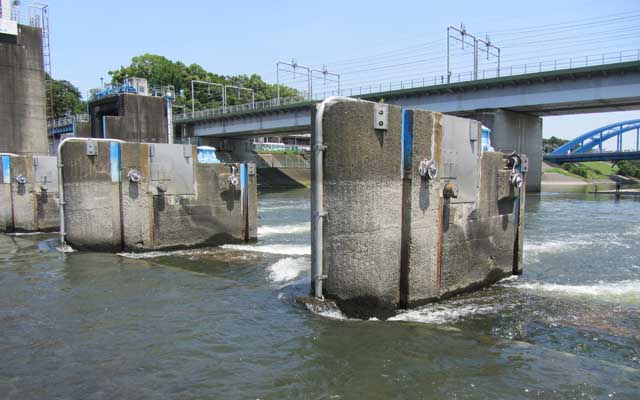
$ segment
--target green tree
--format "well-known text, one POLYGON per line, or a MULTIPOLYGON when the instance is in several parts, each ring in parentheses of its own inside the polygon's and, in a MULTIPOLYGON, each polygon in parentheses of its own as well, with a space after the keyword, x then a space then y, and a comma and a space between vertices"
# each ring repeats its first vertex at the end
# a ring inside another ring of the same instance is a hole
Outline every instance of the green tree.
POLYGON ((551 138, 542 140, 543 145, 543 149, 545 153, 548 153, 553 151, 559 147, 569 142, 568 141, 568 140, 563 139, 552 136, 551 138))
MULTIPOLYGON (((207 71, 201 66, 197 64, 186 65, 179 61, 172 61, 163 56, 151 54, 144 54, 132 58, 130 65, 108 72, 111 76, 112 83, 116 84, 123 81, 126 77, 137 77, 146 78, 150 85, 173 85, 176 91, 176 104, 191 109, 191 80, 197 80, 224 85, 231 85, 253 89, 256 101, 266 100, 275 98, 277 90, 276 85, 267 83, 257 74, 248 75, 226 76, 220 75, 207 71)), ((195 84, 194 89, 194 104, 196 110, 222 107, 222 90, 215 85, 195 84)), ((247 103, 251 101, 250 91, 240 91, 230 88, 227 94, 227 101, 228 105, 247 103)), ((297 91, 289 87, 281 86, 281 97, 298 96, 297 91)))
POLYGON ((640 161, 632 161, 622 160, 617 163, 618 169, 618 174, 623 176, 636 178, 640 178, 640 161))
POLYGON ((47 117, 55 119, 63 117, 67 115, 73 115, 85 112, 86 104, 82 99, 79 89, 69 82, 65 80, 61 80, 51 79, 47 74, 46 78, 48 83, 51 87, 53 103, 53 115, 50 115, 50 111, 47 107, 47 117))

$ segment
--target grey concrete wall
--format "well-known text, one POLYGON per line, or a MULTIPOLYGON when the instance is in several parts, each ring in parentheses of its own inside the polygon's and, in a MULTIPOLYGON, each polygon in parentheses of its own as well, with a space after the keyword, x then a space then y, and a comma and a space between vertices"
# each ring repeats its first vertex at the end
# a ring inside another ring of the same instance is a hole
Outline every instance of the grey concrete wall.
POLYGON ((76 137, 91 137, 91 127, 90 122, 84 122, 80 121, 75 123, 75 131, 74 133, 76 137))
MULTIPOLYGON (((256 240, 257 234, 257 202, 256 175, 249 176, 248 187, 248 208, 242 207, 240 187, 229 184, 228 179, 232 172, 231 164, 201 164, 196 162, 196 146, 168 145, 156 145, 141 143, 120 144, 120 179, 112 177, 109 144, 100 142, 98 156, 85 156, 85 143, 69 142, 63 150, 65 197, 65 219, 67 227, 67 240, 73 247, 109 251, 139 251, 190 247, 256 240), (138 182, 131 182, 127 177, 131 170, 140 172, 142 179, 138 182), (175 161, 183 164, 182 168, 170 163, 175 161)), ((232 164, 239 170, 240 164, 232 164)))
POLYGON ((55 158, 46 156, 20 156, 11 158, 11 168, 10 183, 0 183, 0 202, 1 206, 0 215, 0 230, 5 231, 32 232, 37 231, 51 231, 58 228, 58 199, 57 180, 55 176, 55 158), (21 175, 26 178, 26 184, 18 184, 16 178, 21 175), (42 178, 47 175, 47 179, 42 178))
POLYGON ((324 144, 328 146, 324 154, 324 207, 328 214, 325 220, 323 260, 323 268, 326 275, 325 296, 336 300, 341 309, 349 315, 359 317, 377 316, 386 317, 392 309, 416 306, 482 287, 521 270, 521 243, 514 243, 516 227, 514 213, 518 191, 511 186, 509 179, 511 172, 506 166, 506 157, 501 153, 481 152, 480 142, 481 134, 479 122, 422 110, 407 111, 404 115, 404 129, 401 125, 402 110, 394 105, 389 108, 389 129, 385 131, 373 129, 373 103, 342 102, 327 107, 324 119, 324 144), (422 160, 433 160, 438 167, 438 175, 433 181, 419 176, 419 165, 422 160), (445 185, 455 185, 459 191, 457 197, 443 196, 445 185), (411 140, 410 152, 405 154, 406 166, 401 169, 403 141, 411 140))
POLYGON ((492 145, 498 150, 515 150, 519 153, 526 154, 529 160, 529 171, 527 175, 527 185, 526 189, 531 192, 540 192, 541 188, 542 166, 542 118, 526 114, 500 109, 495 110, 475 112, 473 118, 480 121, 486 126, 492 129, 492 145))
POLYGON ((130 142, 163 143, 167 143, 167 121, 165 100, 160 97, 143 96, 132 94, 122 94, 120 95, 94 101, 89 104, 89 109, 91 124, 91 137, 119 139, 130 142), (106 132, 103 132, 103 115, 105 119, 106 132))
POLYGON ((120 216, 119 182, 112 182, 110 170, 110 158, 109 143, 97 143, 98 149, 98 156, 86 156, 85 142, 68 142, 63 146, 62 153, 65 210, 65 223, 68 241, 78 248, 92 248, 98 250, 108 250, 121 248, 122 238, 120 216))
POLYGON ((408 306, 439 296, 439 265, 440 259, 439 249, 441 233, 441 225, 442 205, 440 175, 434 180, 420 179, 418 168, 421 160, 434 160, 438 165, 442 165, 442 115, 435 113, 419 111, 411 111, 410 115, 413 132, 412 161, 410 171, 405 172, 404 185, 403 203, 405 233, 403 239, 403 246, 405 246, 406 270, 402 272, 407 275, 401 282, 402 306, 408 306))
POLYGON ((324 269, 328 275, 325 286, 327 294, 331 297, 357 304, 375 302, 395 304, 399 303, 401 206, 402 202, 402 183, 400 178, 401 152, 401 111, 399 107, 390 107, 389 130, 385 132, 373 129, 373 103, 342 102, 330 106, 325 110, 324 125, 324 143, 329 147, 325 154, 324 183, 324 206, 328 213, 323 236, 325 245, 324 269))
POLYGON ((19 25, 19 32, 16 44, 0 41, 0 152, 10 152, 26 155, 40 154, 44 155, 48 154, 48 145, 46 119, 46 107, 45 80, 43 67, 41 30, 37 28, 19 25))

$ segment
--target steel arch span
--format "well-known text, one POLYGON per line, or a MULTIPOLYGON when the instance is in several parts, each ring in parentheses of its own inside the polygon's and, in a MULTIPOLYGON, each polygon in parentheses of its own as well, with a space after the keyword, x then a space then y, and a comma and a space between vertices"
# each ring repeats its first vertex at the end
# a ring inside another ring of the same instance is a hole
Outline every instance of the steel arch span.
POLYGON ((614 138, 617 140, 616 147, 616 152, 622 152, 622 137, 623 133, 634 130, 636 131, 635 153, 640 151, 640 119, 635 119, 616 123, 604 126, 585 133, 565 144, 550 153, 550 156, 564 156, 582 154, 591 152, 596 146, 599 153, 603 153, 603 143, 614 138))

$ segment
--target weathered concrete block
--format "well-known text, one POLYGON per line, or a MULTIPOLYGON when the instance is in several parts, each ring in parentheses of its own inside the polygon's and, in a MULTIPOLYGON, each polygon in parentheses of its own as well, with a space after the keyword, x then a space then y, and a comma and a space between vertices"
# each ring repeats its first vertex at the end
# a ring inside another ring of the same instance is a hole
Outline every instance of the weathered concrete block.
POLYGON ((388 130, 374 129, 372 102, 339 102, 326 107, 323 124, 324 140, 324 207, 328 214, 324 224, 323 270, 327 277, 324 291, 326 296, 335 300, 346 313, 355 316, 388 315, 389 309, 410 307, 445 298, 490 284, 504 277, 521 271, 521 242, 516 241, 516 230, 522 238, 522 214, 524 210, 523 192, 511 185, 511 169, 506 167, 506 154, 480 151, 481 126, 479 122, 421 110, 404 110, 390 105, 388 130), (420 164, 437 166, 437 176, 427 176, 420 164))
POLYGON ((352 103, 342 102, 330 106, 325 110, 324 125, 324 142, 328 149, 325 153, 324 183, 324 209, 329 211, 324 230, 325 256, 323 269, 327 271, 326 292, 335 298, 366 303, 372 298, 388 303, 399 302, 400 244, 402 185, 399 173, 401 160, 401 111, 399 107, 391 107, 389 115, 390 129, 386 132, 374 129, 372 121, 373 103, 352 103))
POLYGON ((179 248, 254 240, 257 236, 257 195, 255 169, 239 164, 202 164, 197 162, 195 146, 136 143, 98 143, 98 155, 87 156, 85 143, 69 142, 63 149, 63 170, 65 193, 65 219, 68 243, 75 247, 111 251, 129 250, 134 251, 179 248), (99 204, 94 204, 93 198, 99 199, 99 204), (92 226, 87 226, 87 221, 93 221, 92 226), (231 184, 232 176, 236 178, 231 184))
POLYGON ((40 29, 34 27, 19 25, 19 31, 16 44, 8 41, 0 41, 0 152, 8 152, 23 155, 48 155, 46 115, 45 78, 43 63, 42 40, 42 33, 40 29))
POLYGON ((0 179, 0 230, 7 231, 32 232, 37 231, 51 231, 58 228, 58 194, 56 164, 56 157, 44 156, 2 156, 2 179, 0 179))
POLYGON ((90 128, 91 132, 87 136, 98 138, 105 138, 118 139, 130 142, 163 143, 167 143, 168 137, 168 130, 166 110, 166 100, 160 97, 148 96, 133 94, 121 94, 119 95, 98 99, 89 103, 89 112, 91 120, 90 128))

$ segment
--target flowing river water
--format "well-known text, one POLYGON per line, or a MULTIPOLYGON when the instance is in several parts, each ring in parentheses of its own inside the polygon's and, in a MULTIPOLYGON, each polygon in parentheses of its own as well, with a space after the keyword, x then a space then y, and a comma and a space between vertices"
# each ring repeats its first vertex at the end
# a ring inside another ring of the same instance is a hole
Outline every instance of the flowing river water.
POLYGON ((303 190, 259 195, 259 240, 257 244, 184 251, 116 255, 84 252, 62 256, 53 250, 55 235, 0 236, 0 399, 521 399, 640 399, 640 197, 618 199, 587 194, 547 193, 527 196, 527 204, 524 276, 507 280, 483 291, 402 313, 387 321, 347 320, 337 313, 317 315, 296 304, 294 298, 309 291, 309 191, 303 190))

